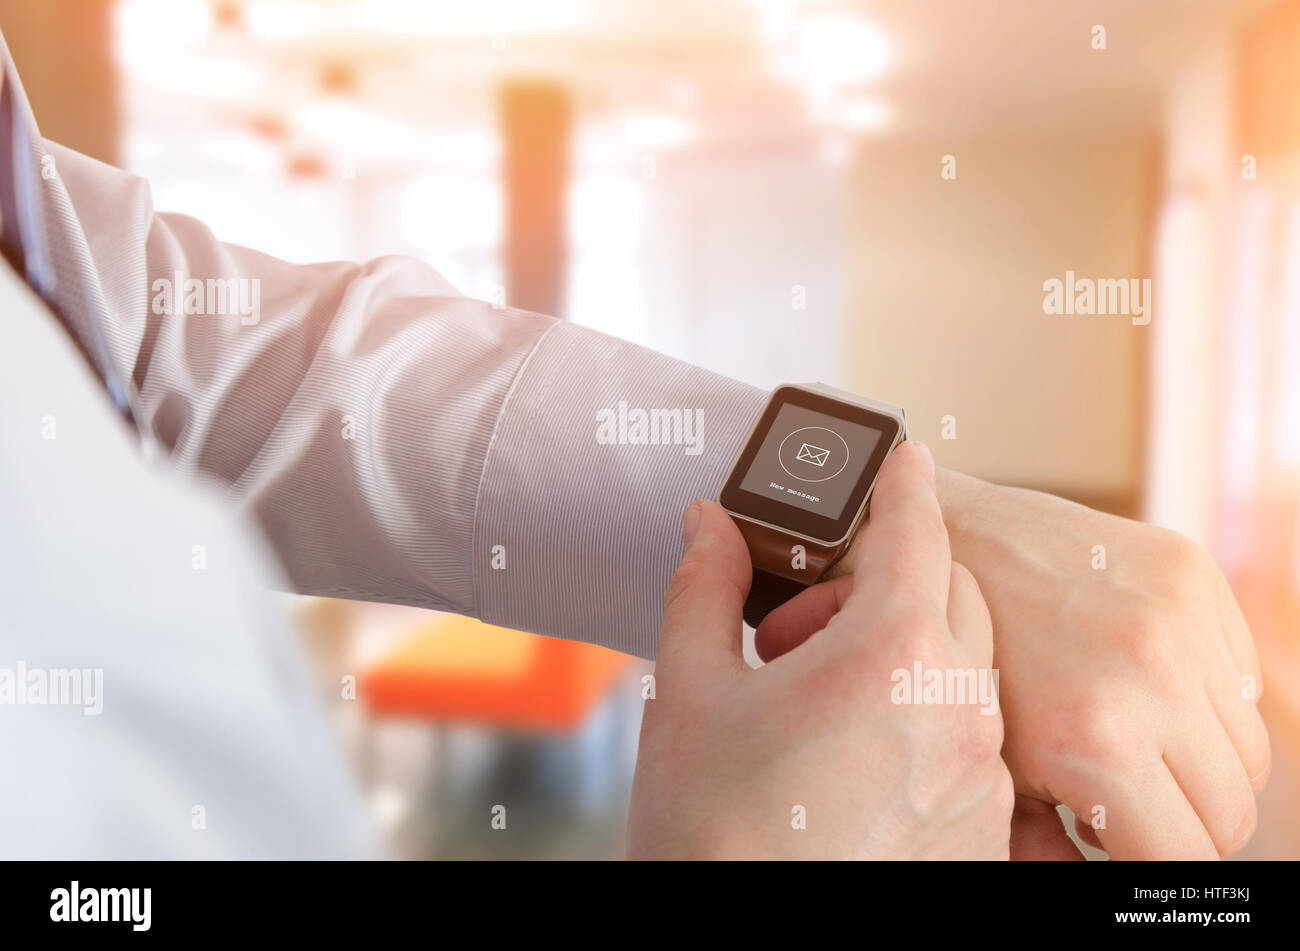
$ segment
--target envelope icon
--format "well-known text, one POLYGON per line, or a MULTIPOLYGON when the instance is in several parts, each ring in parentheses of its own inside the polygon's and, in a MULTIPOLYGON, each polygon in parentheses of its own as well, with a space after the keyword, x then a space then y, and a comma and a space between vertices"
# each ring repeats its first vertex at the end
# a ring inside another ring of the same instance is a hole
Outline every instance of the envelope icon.
POLYGON ((829 450, 803 443, 797 453, 796 460, 803 461, 820 467, 824 467, 829 457, 829 450))

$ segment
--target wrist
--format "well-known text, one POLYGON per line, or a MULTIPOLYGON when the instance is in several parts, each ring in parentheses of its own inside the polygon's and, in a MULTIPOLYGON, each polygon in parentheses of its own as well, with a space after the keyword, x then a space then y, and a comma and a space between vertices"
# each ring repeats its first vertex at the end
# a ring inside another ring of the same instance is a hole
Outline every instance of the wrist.
POLYGON ((938 468, 936 472, 936 491, 947 529, 953 558, 965 565, 969 556, 974 555, 980 538, 988 533, 992 516, 1001 501, 1000 497, 1003 487, 950 469, 938 468))
POLYGON ((1061 581, 1062 565, 1069 565, 1080 528, 1100 516, 1086 507, 1035 490, 1000 485, 950 470, 939 470, 936 480, 937 492, 948 532, 953 559, 969 569, 979 583, 991 608, 1013 591, 1020 607, 1034 594, 1034 587, 1061 581))
MULTIPOLYGON (((962 563, 981 579, 975 563, 988 539, 996 537, 995 527, 999 519, 998 509, 1006 504, 1004 496, 1010 489, 942 467, 936 469, 936 491, 949 536, 953 559, 962 563)), ((856 539, 844 556, 826 572, 826 579, 850 573, 856 564, 858 543, 856 539)))

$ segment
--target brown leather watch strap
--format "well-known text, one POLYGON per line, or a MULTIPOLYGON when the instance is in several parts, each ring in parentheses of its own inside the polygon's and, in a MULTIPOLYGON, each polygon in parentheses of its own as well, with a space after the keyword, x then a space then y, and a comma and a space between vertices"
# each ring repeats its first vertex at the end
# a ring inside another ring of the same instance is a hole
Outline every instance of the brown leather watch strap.
POLYGON ((754 568, 750 592, 744 604, 743 615, 745 623, 756 629, 770 612, 788 601, 808 587, 808 583, 793 580, 767 572, 762 569, 754 568))
POLYGON ((733 516, 750 551, 753 573, 750 593, 744 608, 744 621, 755 629, 769 612, 820 579, 846 546, 827 546, 795 537, 749 520, 733 516))

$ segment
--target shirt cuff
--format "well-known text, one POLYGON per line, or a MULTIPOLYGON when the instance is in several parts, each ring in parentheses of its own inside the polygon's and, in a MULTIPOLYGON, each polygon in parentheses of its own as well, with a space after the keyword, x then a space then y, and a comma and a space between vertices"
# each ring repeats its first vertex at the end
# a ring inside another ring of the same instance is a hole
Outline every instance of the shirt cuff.
POLYGON ((558 323, 540 340, 508 392, 488 449, 479 488, 473 555, 476 614, 487 623, 598 644, 649 659, 655 656, 666 587, 682 555, 681 521, 686 505, 698 498, 714 498, 767 398, 764 391, 613 337, 572 324, 558 323))

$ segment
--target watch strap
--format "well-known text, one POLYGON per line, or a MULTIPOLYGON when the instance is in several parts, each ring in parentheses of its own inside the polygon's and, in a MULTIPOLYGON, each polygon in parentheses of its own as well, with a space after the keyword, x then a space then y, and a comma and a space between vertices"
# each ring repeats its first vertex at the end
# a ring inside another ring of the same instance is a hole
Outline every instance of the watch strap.
POLYGON ((744 614, 746 623, 755 628, 770 611, 819 580, 847 546, 828 547, 787 534, 733 515, 733 520, 739 528, 749 550, 753 569, 753 576, 744 614))
POLYGON ((808 583, 794 580, 771 573, 759 568, 754 568, 750 592, 744 604, 743 615, 745 623, 756 629, 770 612, 790 600, 808 587, 808 583))

